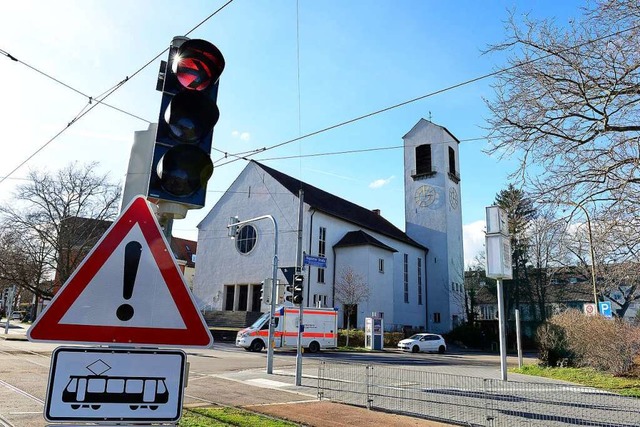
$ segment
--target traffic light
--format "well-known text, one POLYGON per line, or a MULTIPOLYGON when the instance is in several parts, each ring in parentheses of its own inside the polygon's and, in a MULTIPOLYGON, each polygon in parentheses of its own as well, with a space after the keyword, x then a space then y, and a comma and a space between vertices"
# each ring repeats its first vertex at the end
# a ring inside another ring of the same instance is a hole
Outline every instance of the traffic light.
POLYGON ((237 216, 235 217, 230 217, 229 222, 227 226, 228 230, 228 235, 231 239, 235 239, 238 236, 239 232, 239 227, 236 223, 240 222, 237 216))
POLYGON ((293 280, 293 291, 292 302, 298 305, 302 304, 303 298, 303 288, 304 276, 301 274, 295 274, 293 280))
POLYGON ((150 199, 158 201, 172 202, 183 206, 184 210, 202 208, 205 204, 207 182, 213 172, 213 165, 210 156, 213 134, 213 129, 219 118, 219 111, 217 106, 218 80, 224 69, 225 63, 222 53, 212 44, 205 40, 176 37, 172 41, 166 66, 162 67, 158 88, 162 88, 162 98, 147 194, 150 199))
POLYGON ((263 303, 266 304, 270 304, 271 302, 271 296, 272 292, 273 280, 272 278, 267 278, 262 282, 260 298, 263 303))

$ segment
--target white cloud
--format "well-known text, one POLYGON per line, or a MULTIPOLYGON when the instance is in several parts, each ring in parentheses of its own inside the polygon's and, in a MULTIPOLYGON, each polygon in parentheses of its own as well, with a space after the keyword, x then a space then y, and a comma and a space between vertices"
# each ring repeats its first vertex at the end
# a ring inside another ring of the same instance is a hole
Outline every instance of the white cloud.
POLYGON ((369 184, 369 188, 375 189, 380 188, 390 183, 394 178, 394 176, 392 176, 386 179, 378 179, 374 181, 369 184))
POLYGON ((249 141, 251 137, 250 133, 248 132, 241 132, 237 130, 233 130, 231 134, 233 138, 238 138, 242 140, 243 141, 249 141))
POLYGON ((480 220, 463 225, 464 262, 465 268, 469 266, 473 263, 476 256, 481 252, 485 251, 485 231, 486 225, 484 220, 480 220))

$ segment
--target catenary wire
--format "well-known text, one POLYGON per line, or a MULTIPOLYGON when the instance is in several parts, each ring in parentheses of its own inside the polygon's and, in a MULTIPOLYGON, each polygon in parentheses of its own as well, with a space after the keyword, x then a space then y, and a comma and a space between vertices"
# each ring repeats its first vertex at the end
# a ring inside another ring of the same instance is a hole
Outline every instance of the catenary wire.
MULTIPOLYGON (((230 155, 236 158, 220 164, 218 167, 223 166, 241 160, 250 160, 247 158, 257 154, 299 141, 365 119, 424 99, 468 85, 500 74, 547 58, 565 52, 578 48, 640 28, 640 24, 631 27, 574 45, 561 50, 559 52, 551 53, 506 67, 456 84, 389 106, 330 126, 266 147, 256 149, 251 153, 241 156, 230 155)), ((215 163, 224 159, 218 159, 215 163)))
POLYGON ((150 121, 128 111, 105 102, 103 102, 96 100, 101 96, 93 97, 66 83, 55 77, 39 69, 34 66, 19 59, 3 49, 0 49, 0 53, 11 60, 19 63, 37 73, 57 83, 82 96, 87 98, 89 105, 94 101, 101 102, 105 106, 112 109, 134 118, 138 119, 147 123, 151 123, 150 121))
MULTIPOLYGON (((132 74, 121 81, 105 92, 103 97, 98 99, 89 97, 89 102, 92 106, 85 111, 78 115, 56 134, 37 149, 6 175, 0 179, 0 184, 28 162, 61 135, 70 127, 100 104, 107 98, 156 60, 169 49, 165 48, 159 53, 132 74), (92 103, 93 99, 97 103, 92 103)), ((234 1, 235 0, 228 0, 228 1, 204 19, 185 34, 185 36, 190 34, 234 1)), ((4 51, 1 52, 10 59, 16 61, 16 58, 4 51)), ((68 87, 69 86, 59 81, 58 82, 68 87)))

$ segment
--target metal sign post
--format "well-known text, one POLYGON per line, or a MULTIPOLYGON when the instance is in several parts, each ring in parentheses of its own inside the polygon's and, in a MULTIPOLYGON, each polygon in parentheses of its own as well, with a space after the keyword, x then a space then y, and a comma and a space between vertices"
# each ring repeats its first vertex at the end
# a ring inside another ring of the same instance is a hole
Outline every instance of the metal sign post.
POLYGON ((511 247, 508 226, 508 218, 506 212, 498 206, 486 207, 486 217, 487 231, 485 237, 486 241, 487 277, 497 279, 497 288, 499 331, 499 337, 501 361, 501 379, 507 381, 506 338, 506 314, 504 308, 504 296, 502 279, 512 279, 511 247))

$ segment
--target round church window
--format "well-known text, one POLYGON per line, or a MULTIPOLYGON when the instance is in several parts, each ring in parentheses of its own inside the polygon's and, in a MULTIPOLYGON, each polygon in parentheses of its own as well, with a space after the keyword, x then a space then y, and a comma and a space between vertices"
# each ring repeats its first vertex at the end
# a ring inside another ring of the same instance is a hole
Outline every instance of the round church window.
POLYGON ((254 226, 250 225, 243 225, 240 229, 236 238, 236 247, 239 252, 243 254, 246 254, 252 251, 255 246, 257 237, 257 232, 254 226))

